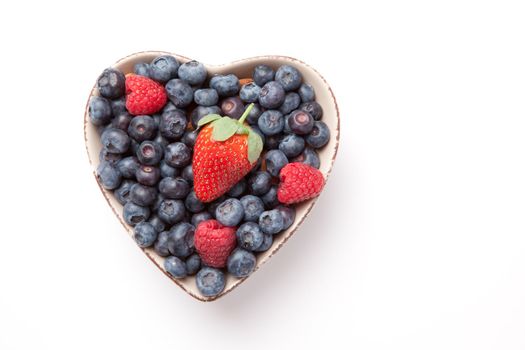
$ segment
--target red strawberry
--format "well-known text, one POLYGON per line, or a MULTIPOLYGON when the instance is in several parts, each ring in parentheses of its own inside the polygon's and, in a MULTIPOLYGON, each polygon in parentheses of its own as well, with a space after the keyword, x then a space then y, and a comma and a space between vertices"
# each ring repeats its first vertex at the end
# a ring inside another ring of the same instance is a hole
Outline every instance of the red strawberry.
POLYGON ((126 90, 126 107, 129 113, 133 115, 152 114, 157 112, 163 108, 167 101, 167 95, 164 87, 160 84, 146 77, 133 74, 128 74, 125 82, 126 90))
POLYGON ((208 220, 200 223, 195 231, 194 240, 195 247, 204 264, 212 267, 221 268, 225 266, 229 255, 236 245, 236 228, 224 226, 216 220, 208 220))
POLYGON ((277 194, 278 200, 282 203, 287 204, 298 203, 317 196, 321 191, 324 185, 324 179, 322 173, 317 169, 309 165, 302 163, 297 162, 293 163, 290 163, 283 167, 280 172, 280 183, 277 194))
POLYGON ((209 115, 200 120, 198 124, 200 126, 210 123, 201 130, 197 138, 194 148, 193 162, 194 186, 196 196, 203 202, 210 202, 224 194, 250 171, 255 164, 262 150, 262 141, 260 136, 249 127, 242 124, 253 106, 253 103, 245 111, 239 120, 224 117, 214 114, 209 115))

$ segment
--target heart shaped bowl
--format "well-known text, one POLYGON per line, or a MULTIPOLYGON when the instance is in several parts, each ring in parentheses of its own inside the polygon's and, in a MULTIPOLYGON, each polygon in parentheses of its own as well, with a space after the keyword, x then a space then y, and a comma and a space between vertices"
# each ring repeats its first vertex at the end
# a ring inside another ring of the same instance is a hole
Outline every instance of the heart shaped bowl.
MULTIPOLYGON (((296 67, 302 74, 305 81, 314 87, 316 95, 316 101, 323 107, 323 115, 322 119, 327 125, 332 133, 329 143, 318 151, 321 164, 320 169, 326 180, 330 173, 337 153, 340 128, 339 114, 336 100, 330 87, 322 76, 311 67, 299 60, 283 56, 259 56, 217 66, 211 65, 206 65, 209 75, 234 73, 240 78, 250 77, 254 67, 260 64, 266 64, 275 69, 282 65, 287 64, 296 67)), ((163 265, 164 258, 157 255, 152 248, 140 248, 151 261, 168 277, 191 296, 202 301, 210 301, 218 299, 231 291, 249 277, 238 279, 226 273, 226 288, 216 296, 208 298, 201 295, 196 287, 194 275, 181 279, 174 279, 164 270, 163 265)), ((296 218, 292 226, 285 231, 275 236, 271 248, 266 251, 257 255, 257 263, 253 273, 272 257, 299 228, 303 223, 315 203, 316 198, 296 205, 296 218)), ((102 147, 96 128, 89 121, 88 110, 89 98, 84 117, 84 130, 85 142, 89 160, 94 170, 94 174, 99 162, 98 155, 102 147)), ((154 51, 146 51, 133 54, 118 61, 113 67, 118 69, 125 74, 133 72, 134 65, 141 62, 150 63, 156 56, 169 54, 175 57, 181 62, 186 62, 191 59, 179 55, 166 52, 154 51)), ((123 206, 116 200, 111 191, 105 189, 98 185, 101 191, 114 213, 126 230, 129 235, 133 236, 133 228, 125 223, 122 214, 123 206)), ((89 96, 98 96, 98 90, 94 86, 89 96)))

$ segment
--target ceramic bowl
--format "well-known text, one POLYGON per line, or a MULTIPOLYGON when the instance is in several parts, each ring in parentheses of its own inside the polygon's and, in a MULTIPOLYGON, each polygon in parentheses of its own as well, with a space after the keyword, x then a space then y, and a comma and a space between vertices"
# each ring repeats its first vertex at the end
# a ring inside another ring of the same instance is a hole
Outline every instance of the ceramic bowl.
MULTIPOLYGON (((321 163, 320 169, 326 180, 331 171, 337 153, 339 138, 339 113, 335 97, 330 87, 322 76, 314 69, 300 60, 283 56, 260 56, 245 59, 222 65, 206 65, 209 75, 234 73, 240 78, 251 77, 252 70, 256 65, 265 64, 275 69, 284 64, 292 65, 301 72, 305 81, 314 87, 316 95, 316 101, 321 104, 323 111, 322 119, 327 125, 332 133, 329 143, 318 151, 321 163)), ((210 301, 215 300, 232 291, 249 277, 239 279, 227 274, 225 289, 219 295, 209 298, 203 297, 197 289, 194 276, 190 276, 183 279, 174 279, 164 270, 163 265, 164 258, 157 255, 152 248, 143 249, 145 254, 164 274, 185 291, 193 297, 202 301, 210 301)), ((314 206, 316 199, 312 199, 296 206, 296 219, 292 226, 282 233, 274 236, 273 244, 270 249, 257 255, 257 264, 254 273, 275 254, 276 254, 290 237, 297 232, 314 206)), ((146 51, 133 54, 118 61, 113 67, 118 69, 125 74, 133 72, 133 68, 136 63, 143 62, 149 63, 159 55, 170 54, 176 57, 181 63, 189 61, 191 59, 172 53, 153 51, 146 51)), ((89 121, 87 104, 84 119, 84 135, 88 156, 94 172, 99 163, 98 155, 102 147, 100 142, 100 138, 95 127, 89 121)), ((104 189, 99 185, 102 194, 127 233, 132 236, 133 228, 125 223, 122 214, 122 205, 116 200, 111 191, 104 189)), ((95 86, 91 91, 89 97, 99 95, 95 86)))

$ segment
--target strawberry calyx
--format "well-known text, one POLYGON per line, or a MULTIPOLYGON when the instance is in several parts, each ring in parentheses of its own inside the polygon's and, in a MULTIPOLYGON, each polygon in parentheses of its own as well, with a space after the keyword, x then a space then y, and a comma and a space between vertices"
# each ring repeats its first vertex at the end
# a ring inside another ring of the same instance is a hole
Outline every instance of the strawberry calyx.
POLYGON ((212 140, 222 142, 227 140, 236 134, 247 135, 248 155, 248 161, 252 164, 257 161, 262 151, 263 145, 262 138, 249 126, 244 124, 244 122, 254 105, 252 102, 245 110, 241 117, 237 120, 226 116, 222 116, 218 114, 209 114, 202 118, 198 123, 198 127, 208 124, 213 128, 212 135, 212 140))

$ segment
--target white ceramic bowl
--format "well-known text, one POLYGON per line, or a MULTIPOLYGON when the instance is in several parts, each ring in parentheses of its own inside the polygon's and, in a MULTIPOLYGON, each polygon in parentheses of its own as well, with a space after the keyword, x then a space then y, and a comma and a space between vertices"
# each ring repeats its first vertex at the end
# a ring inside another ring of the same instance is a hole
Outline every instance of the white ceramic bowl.
MULTIPOLYGON (((234 73, 240 78, 250 77, 254 66, 265 63, 275 69, 284 64, 293 65, 303 74, 304 81, 310 84, 314 87, 316 95, 316 101, 321 104, 323 111, 322 119, 327 125, 332 133, 329 143, 318 151, 321 163, 320 169, 326 180, 330 173, 337 153, 339 138, 339 114, 337 104, 331 88, 319 73, 303 62, 293 58, 282 56, 262 56, 240 60, 222 65, 206 65, 209 75, 234 73)), ((158 256, 152 248, 142 249, 148 258, 168 277, 189 294, 200 301, 212 301, 230 292, 247 278, 238 279, 227 274, 225 290, 218 295, 210 298, 203 297, 199 292, 195 284, 195 276, 190 276, 183 279, 174 279, 163 268, 163 257, 158 256)), ((304 222, 308 214, 315 204, 316 198, 296 205, 296 219, 292 226, 282 233, 274 237, 273 244, 270 249, 257 255, 257 264, 254 272, 273 256, 298 229, 304 222)), ((173 55, 181 62, 186 62, 191 59, 176 54, 154 51, 147 51, 133 54, 118 61, 113 67, 118 69, 125 74, 133 72, 133 68, 136 63, 143 62, 149 63, 157 56, 167 54, 173 55)), ((86 146, 90 162, 93 167, 94 172, 99 163, 98 155, 102 147, 100 142, 100 138, 94 126, 89 122, 88 111, 87 104, 84 119, 84 132, 86 146)), ((111 191, 107 190, 99 186, 101 191, 114 213, 130 236, 133 234, 133 228, 124 222, 122 214, 122 205, 116 200, 111 191)), ((89 97, 98 94, 97 87, 93 87, 89 97)))

